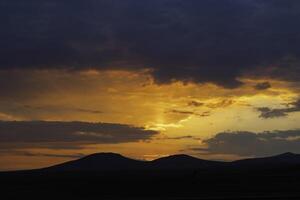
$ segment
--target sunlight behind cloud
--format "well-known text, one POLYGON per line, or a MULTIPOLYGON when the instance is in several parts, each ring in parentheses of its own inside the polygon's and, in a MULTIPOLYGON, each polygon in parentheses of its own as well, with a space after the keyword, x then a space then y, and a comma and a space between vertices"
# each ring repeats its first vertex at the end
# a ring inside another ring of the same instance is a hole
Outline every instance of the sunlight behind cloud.
POLYGON ((71 72, 64 70, 38 70, 26 71, 19 70, 15 71, 1 71, 0 76, 9 78, 6 81, 16 80, 16 84, 12 86, 2 85, 2 92, 0 108, 0 120, 20 120, 71 121, 96 122, 127 124, 161 132, 160 134, 147 141, 117 144, 87 145, 84 148, 87 154, 92 152, 105 151, 119 152, 132 157, 142 159, 149 159, 149 156, 143 157, 143 155, 169 155, 180 152, 190 147, 201 146, 200 141, 213 137, 218 133, 226 130, 233 131, 245 130, 258 132, 277 129, 281 130, 295 128, 300 128, 297 122, 300 118, 299 113, 295 112, 284 118, 278 119, 261 119, 256 108, 261 107, 281 108, 298 98, 298 94, 294 87, 286 82, 261 79, 243 79, 244 85, 235 89, 227 89, 209 83, 201 84, 175 82, 168 84, 156 84, 147 70, 130 71, 112 70, 101 71, 93 70, 71 72), (269 82, 268 88, 262 85, 257 91, 256 84, 269 82), (28 82, 37 86, 35 87, 27 87, 28 82))

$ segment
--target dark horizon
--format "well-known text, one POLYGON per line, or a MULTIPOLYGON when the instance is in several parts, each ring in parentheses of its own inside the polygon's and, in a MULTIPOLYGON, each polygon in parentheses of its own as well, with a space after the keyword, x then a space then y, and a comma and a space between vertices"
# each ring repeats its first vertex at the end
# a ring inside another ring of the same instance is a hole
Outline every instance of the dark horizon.
MULTIPOLYGON (((181 160, 181 164, 188 164, 191 160, 193 161, 210 162, 216 164, 225 164, 246 162, 249 161, 249 162, 254 161, 261 160, 259 164, 267 164, 267 160, 271 159, 275 159, 275 161, 271 164, 275 165, 277 164, 279 165, 292 163, 292 165, 300 165, 300 154, 290 152, 286 152, 279 154, 269 156, 261 157, 255 157, 236 160, 231 161, 213 160, 209 160, 203 159, 189 155, 185 154, 177 154, 165 156, 151 160, 140 160, 124 156, 118 153, 110 152, 100 152, 87 155, 83 155, 80 157, 74 158, 66 162, 60 163, 50 166, 45 166, 41 168, 22 170, 16 170, 18 171, 13 170, 1 171, 0 172, 23 172, 37 170, 49 169, 65 165, 66 164, 79 162, 86 159, 91 159, 95 160, 95 163, 91 163, 91 167, 96 171, 101 171, 102 169, 100 165, 109 163, 113 160, 125 159, 129 161, 134 161, 142 163, 153 163, 163 161, 181 160), (284 162, 281 160, 277 161, 276 158, 284 158, 284 162), (294 160, 298 156, 298 160, 294 160), (96 168, 99 167, 99 169, 96 168)), ((195 170, 200 167, 196 165, 192 166, 195 170)), ((169 164, 171 170, 174 167, 172 163, 169 164)), ((122 170, 124 166, 120 165, 118 170, 122 170)), ((78 168, 78 173, 82 170, 85 171, 85 169, 78 168)), ((274 167, 275 168, 279 166, 272 166, 270 168, 274 167)), ((130 170, 136 170, 135 168, 130 170)), ((129 170, 125 168, 124 170, 129 170)))
POLYGON ((97 198, 112 199, 155 199, 159 198, 168 199, 197 199, 201 200, 216 199, 239 199, 243 198, 252 199, 299 199, 300 194, 298 189, 300 177, 299 169, 300 165, 300 154, 286 153, 271 157, 249 159, 231 162, 222 162, 202 160, 185 155, 176 155, 162 158, 151 161, 140 161, 127 158, 119 154, 111 153, 99 153, 87 156, 80 159, 41 169, 21 171, 1 172, 0 177, 3 182, 3 190, 1 194, 7 197, 14 198, 30 197, 32 199, 37 199, 46 194, 45 199, 51 199, 59 197, 75 199, 93 199, 97 198))

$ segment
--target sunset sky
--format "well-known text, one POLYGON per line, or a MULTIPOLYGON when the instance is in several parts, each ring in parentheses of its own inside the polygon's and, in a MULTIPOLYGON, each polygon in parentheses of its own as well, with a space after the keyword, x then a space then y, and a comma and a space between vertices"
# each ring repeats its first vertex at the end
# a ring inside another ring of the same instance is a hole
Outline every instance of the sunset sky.
POLYGON ((268 156, 288 152, 300 153, 300 1, 296 0, 88 0, 25 0, 0 0, 0 39, 0 170, 30 169, 48 166, 97 152, 115 152, 135 159, 150 160, 173 154, 187 154, 205 159, 230 161, 243 158, 268 156))

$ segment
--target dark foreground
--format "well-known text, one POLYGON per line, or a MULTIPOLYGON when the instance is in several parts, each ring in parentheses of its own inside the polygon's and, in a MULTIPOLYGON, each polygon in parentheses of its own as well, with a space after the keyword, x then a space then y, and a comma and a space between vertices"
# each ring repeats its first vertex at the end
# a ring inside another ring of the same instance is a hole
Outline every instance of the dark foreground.
POLYGON ((93 199, 137 199, 141 200, 146 199, 220 199, 270 199, 274 200, 279 199, 285 200, 290 199, 300 199, 300 172, 299 155, 286 154, 274 157, 229 163, 213 163, 207 164, 202 160, 196 160, 192 158, 179 156, 179 157, 164 158, 154 162, 144 163, 129 160, 123 157, 114 155, 101 155, 91 156, 64 164, 39 170, 0 173, 1 189, 1 199, 82 199, 86 200, 93 199), (92 170, 95 168, 100 169, 102 165, 102 170, 92 170), (125 165, 127 169, 122 169, 125 165), (187 163, 191 163, 183 167, 187 163))
POLYGON ((241 198, 246 199, 300 199, 300 168, 282 169, 271 171, 232 171, 224 171, 220 172, 212 171, 152 171, 128 172, 130 171, 107 173, 66 173, 68 172, 51 174, 35 173, 6 173, 0 175, 2 195, 5 195, 6 199, 21 199, 25 198, 34 199, 55 199, 59 198, 76 199, 155 199, 159 198, 166 199, 237 199, 241 198))

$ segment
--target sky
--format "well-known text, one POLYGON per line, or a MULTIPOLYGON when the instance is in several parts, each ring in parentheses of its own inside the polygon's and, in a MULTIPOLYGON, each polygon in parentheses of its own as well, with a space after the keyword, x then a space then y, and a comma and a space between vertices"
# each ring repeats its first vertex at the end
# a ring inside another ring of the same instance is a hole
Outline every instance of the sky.
POLYGON ((174 0, 41 0, 0 0, 0 166, 0 170, 12 170, 40 168, 75 159, 97 152, 115 152, 135 159, 150 160, 173 154, 186 154, 205 159, 230 161, 245 158, 269 156, 286 152, 300 153, 300 27, 300 2, 296 0, 174 0))

